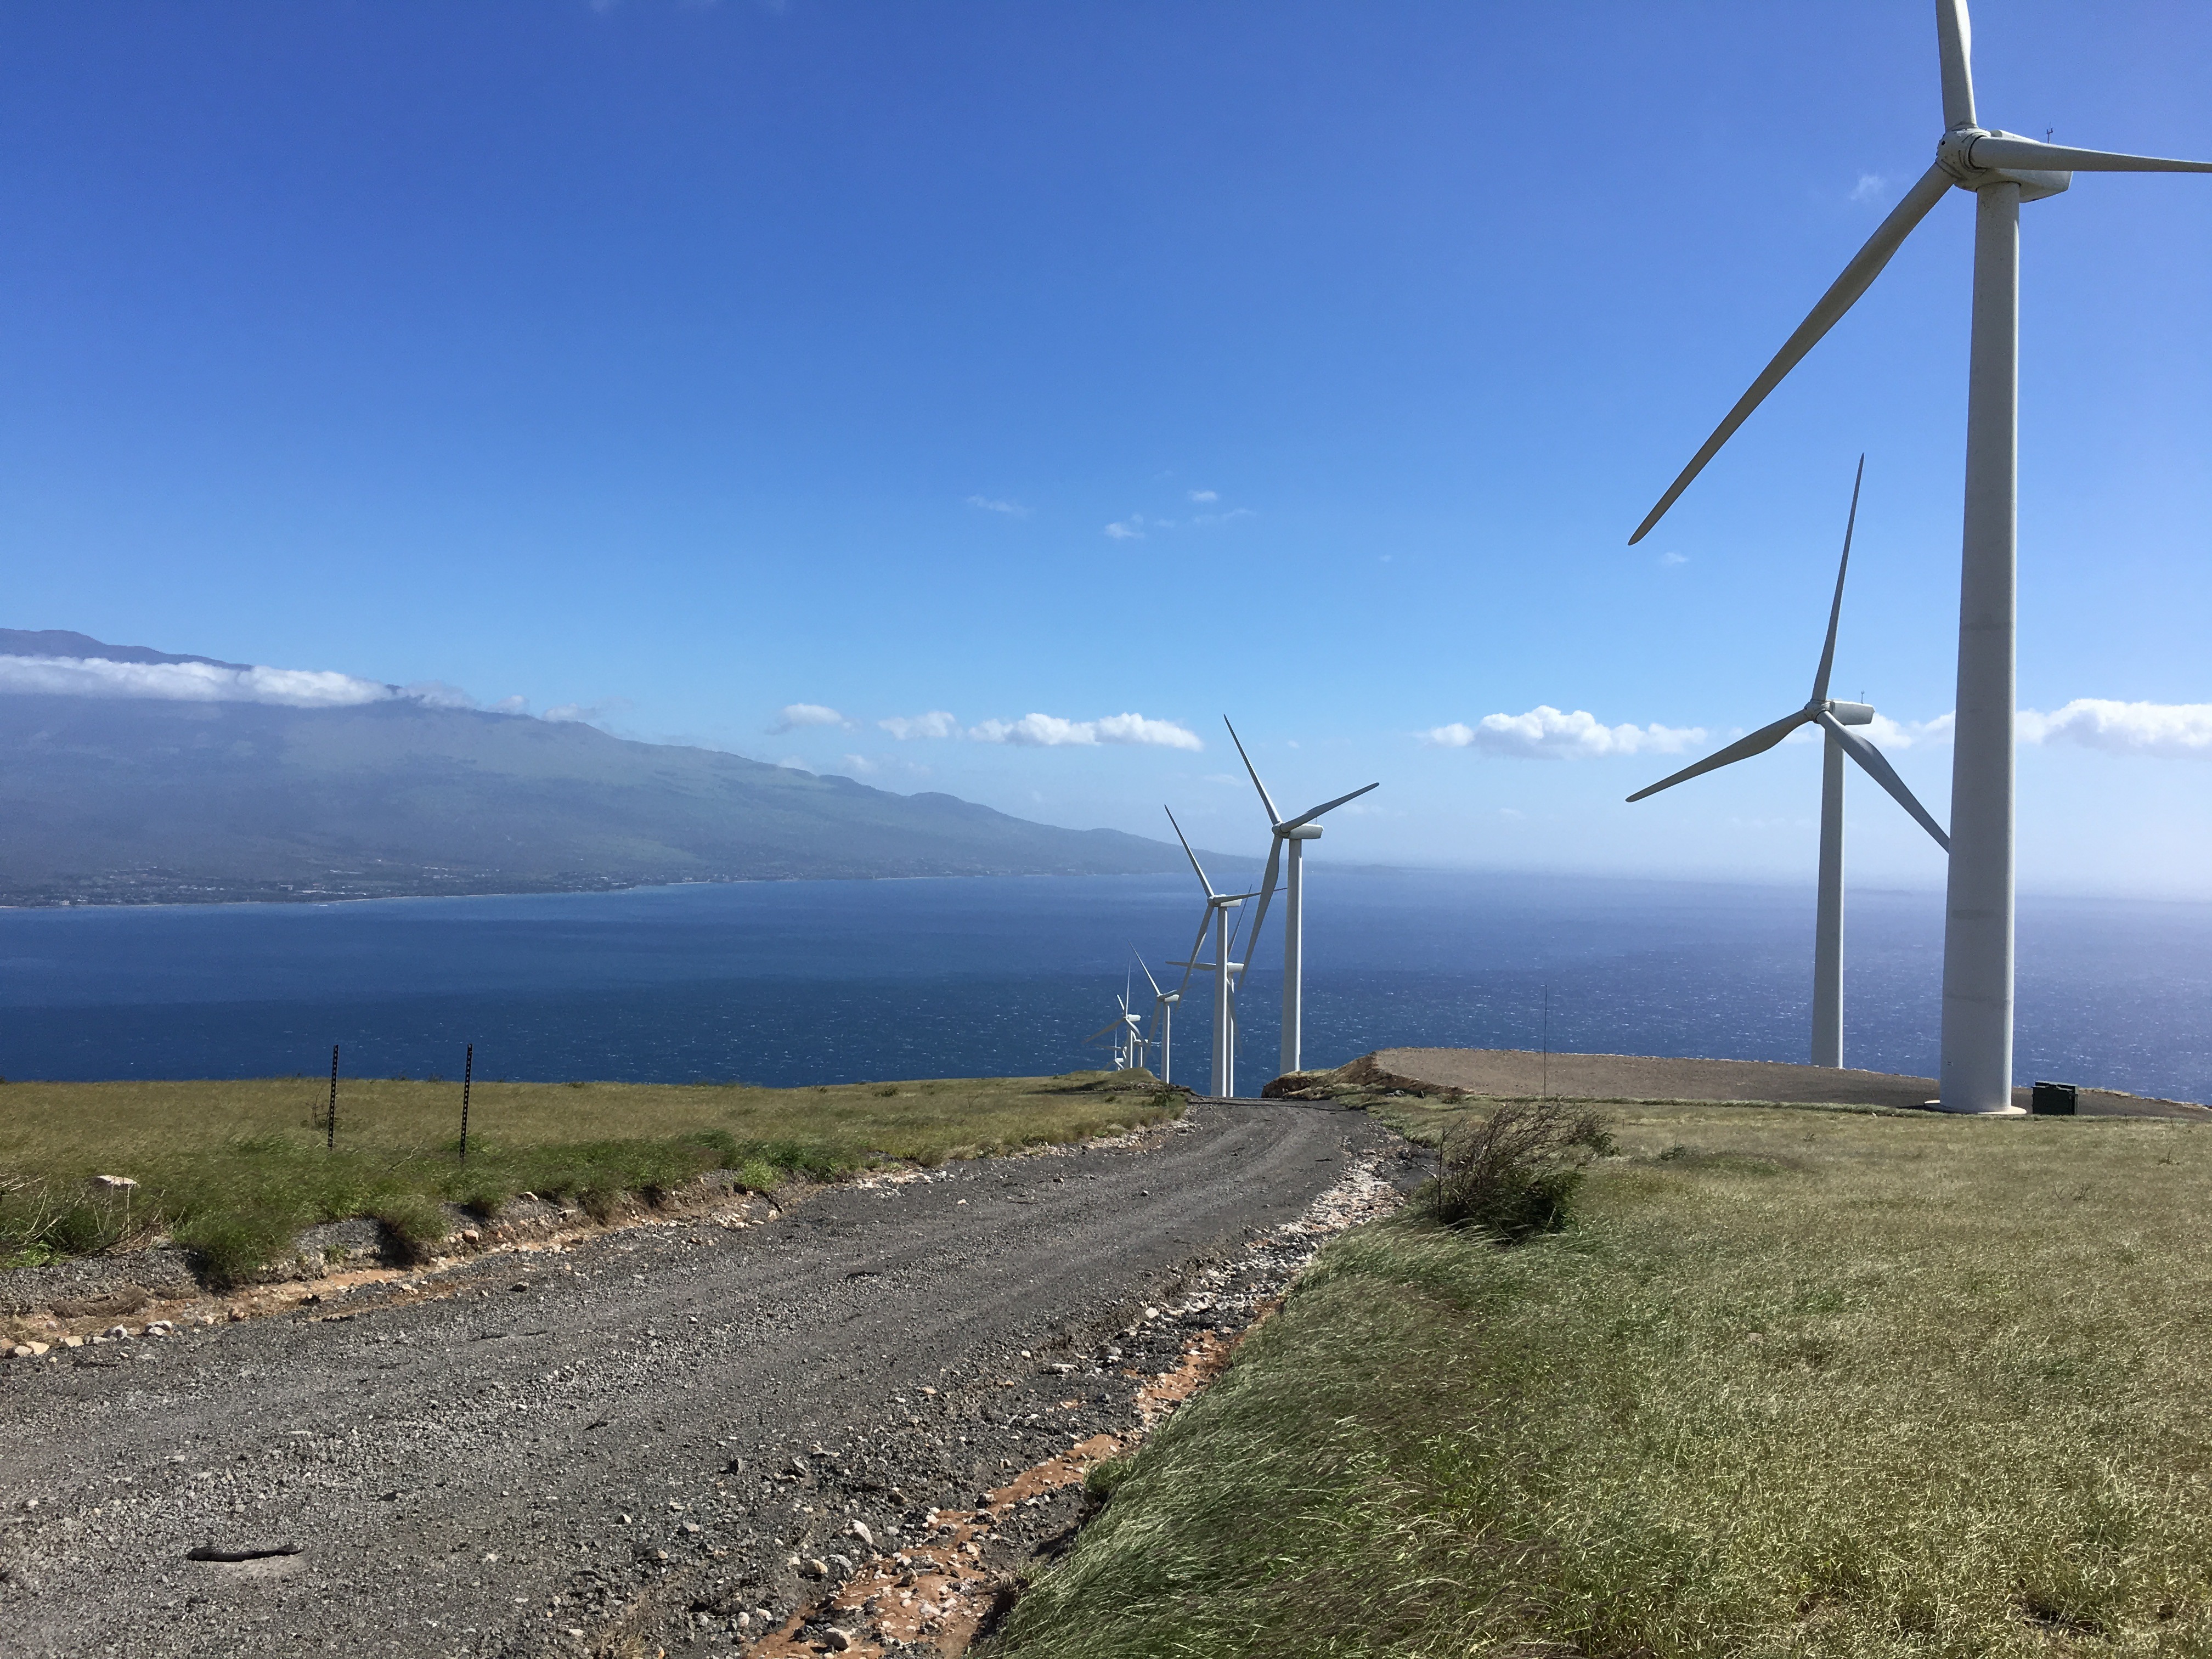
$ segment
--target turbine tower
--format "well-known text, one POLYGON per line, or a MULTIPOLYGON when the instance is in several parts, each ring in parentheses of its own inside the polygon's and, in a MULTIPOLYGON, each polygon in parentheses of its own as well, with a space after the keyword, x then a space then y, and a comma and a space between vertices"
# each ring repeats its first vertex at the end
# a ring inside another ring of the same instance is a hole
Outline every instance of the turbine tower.
POLYGON ((1244 942, 1247 961, 1255 958, 1260 930, 1266 918, 1285 848, 1288 848, 1285 894, 1283 1006, 1279 1069, 1284 1075, 1301 1070, 1303 915, 1302 848, 1305 842, 1320 838, 1323 829, 1316 821, 1325 813, 1380 786, 1375 782, 1310 810, 1294 820, 1284 821, 1226 716, 1224 720, 1255 785, 1271 826, 1271 846, 1251 928, 1244 942))
POLYGON ((1245 964, 1231 960, 1233 934, 1229 915, 1255 893, 1224 895, 1215 892, 1170 809, 1167 815, 1206 893, 1206 908, 1188 960, 1169 965, 1182 965, 1187 971, 1176 994, 1179 1000, 1194 970, 1210 971, 1215 975, 1210 1094, 1217 1098, 1234 1097, 1234 978, 1245 964), (1215 933, 1215 955, 1212 963, 1201 962, 1198 957, 1209 925, 1215 933))
POLYGON ((1950 840, 1870 742, 1846 728, 1870 724, 1875 711, 1869 705, 1831 700, 1827 696, 1864 459, 1860 457, 1828 627, 1810 696, 1802 708, 1747 735, 1696 763, 1626 798, 1632 804, 1690 779, 1771 750, 1800 726, 1818 725, 1825 733, 1811 1060, 1814 1066, 1843 1066, 1843 852, 1844 757, 1848 755, 1905 809, 1948 853, 1950 840))
POLYGON ((1945 939, 1940 1103, 1945 1111, 2010 1113, 2014 967, 2014 847, 2019 226, 2020 205, 2068 190, 2075 171, 2212 173, 2212 163, 2116 154, 2043 143, 1978 125, 1971 74, 1971 30, 1966 0, 1936 0, 1943 126, 1932 166, 1890 213, 1665 493, 1630 540, 1640 541, 1754 409, 1863 294, 1923 217, 1954 186, 1976 197, 1957 691, 1945 939))
POLYGON ((1171 1083, 1172 1045, 1172 1017, 1175 1006, 1180 1002, 1180 993, 1164 993, 1158 981, 1151 974, 1141 956, 1136 957, 1138 967, 1144 971, 1155 993, 1153 1026, 1160 1048, 1163 1062, 1159 1075, 1162 1085, 1171 1083))

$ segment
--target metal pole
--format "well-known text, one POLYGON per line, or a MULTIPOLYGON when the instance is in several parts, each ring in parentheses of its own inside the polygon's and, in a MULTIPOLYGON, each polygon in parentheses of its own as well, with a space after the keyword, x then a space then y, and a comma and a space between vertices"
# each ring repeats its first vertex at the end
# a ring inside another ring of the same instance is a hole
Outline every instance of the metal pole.
POLYGON ((2021 186, 2006 180, 1978 191, 1956 709, 1943 977, 1941 1105, 1948 1111, 1982 1113, 2010 1111, 2014 975, 2014 837, 2019 211, 2021 186))
POLYGON ((1285 933, 1285 965, 1280 1068, 1285 1075, 1302 1069, 1302 838, 1292 836, 1288 840, 1285 933))
POLYGON ((1825 733, 1810 1059, 1814 1066, 1839 1067, 1843 1065, 1843 939, 1844 753, 1832 735, 1825 733))
POLYGON ((1548 982, 1545 982, 1542 992, 1542 1054, 1541 1097, 1548 1100, 1548 982))
POLYGON ((472 1077, 472 1063, 473 1046, 471 1042, 465 1048, 464 1089, 461 1112, 461 1123, 459 1149, 459 1158, 465 1162, 467 1152, 470 1102, 472 1077))
POLYGON ((1161 1080, 1164 1085, 1171 1084, 1172 1044, 1172 1022, 1175 1003, 1169 1002, 1163 1005, 1164 1017, 1163 1029, 1163 1060, 1161 1080))
POLYGON ((334 1043, 331 1057, 329 1101, 326 1119, 326 1151, 334 1151, 336 1112, 337 1097, 339 1047, 334 1043))

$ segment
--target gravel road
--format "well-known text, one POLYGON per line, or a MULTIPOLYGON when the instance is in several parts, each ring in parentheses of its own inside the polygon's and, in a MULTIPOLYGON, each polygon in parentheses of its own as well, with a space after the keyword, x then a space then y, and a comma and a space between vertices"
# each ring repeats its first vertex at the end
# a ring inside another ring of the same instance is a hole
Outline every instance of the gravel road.
MULTIPOLYGON (((1229 1322, 1289 1270, 1280 1239, 1359 1160, 1409 1181, 1419 1172, 1398 1141, 1363 1114, 1273 1103, 1208 1103, 1136 1146, 981 1161, 903 1181, 830 1188, 769 1224, 732 1231, 700 1220, 613 1232, 556 1252, 483 1258, 456 1272, 453 1297, 406 1300, 386 1285, 292 1315, 0 1364, 0 1648, 20 1656, 731 1654, 822 1592, 812 1564, 860 1557, 856 1521, 884 1551, 925 1542, 935 1506, 972 1506, 979 1492, 1094 1433, 1127 1430, 1143 1374, 1172 1368, 1187 1327, 1229 1322), (233 1552, 298 1543, 300 1553, 241 1562, 186 1560, 196 1547, 233 1552), (1210 1269, 1210 1282, 1243 1291, 1160 1311, 1210 1269)), ((1073 1523, 1073 1489, 996 1534, 977 1567, 1004 1571, 1073 1523)))

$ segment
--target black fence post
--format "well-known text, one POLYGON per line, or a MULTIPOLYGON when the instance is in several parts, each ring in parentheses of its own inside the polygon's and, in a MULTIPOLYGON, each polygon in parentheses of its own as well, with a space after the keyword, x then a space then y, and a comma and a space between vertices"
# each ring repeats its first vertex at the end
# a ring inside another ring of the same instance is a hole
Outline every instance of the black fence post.
POLYGON ((339 1046, 334 1043, 331 1059, 329 1103, 326 1121, 326 1151, 334 1151, 339 1059, 339 1046))
POLYGON ((473 1044, 470 1042, 465 1049, 464 1087, 461 1111, 461 1123, 459 1149, 459 1158, 465 1163, 467 1152, 470 1101, 472 1076, 473 1044))

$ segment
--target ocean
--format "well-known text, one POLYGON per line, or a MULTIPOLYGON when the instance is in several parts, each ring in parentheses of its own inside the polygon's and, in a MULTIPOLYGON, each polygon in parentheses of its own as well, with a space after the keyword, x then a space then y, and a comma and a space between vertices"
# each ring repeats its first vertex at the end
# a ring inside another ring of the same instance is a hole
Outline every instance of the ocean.
MULTIPOLYGON (((1085 1036, 1112 1019, 1133 949, 1172 988, 1200 918, 1189 877, 987 878, 687 885, 614 893, 360 902, 0 911, 0 1076, 18 1079, 253 1076, 326 1073, 333 1042, 349 1075, 458 1078, 470 1042, 480 1078, 801 1084, 927 1076, 1053 1073, 1108 1062, 1085 1036)), ((1794 1060, 1807 1058, 1813 893, 1807 888, 1336 868, 1317 860, 1308 866, 1306 1064, 1331 1066, 1380 1046, 1419 1045, 1528 1048, 1794 1060)), ((2026 897, 2020 905, 2017 1079, 2045 1078, 2202 1102, 2212 1094, 2212 904, 2026 897)), ((1855 1066, 1929 1075, 1937 1064, 1942 915, 1938 895, 1864 890, 1850 895, 1847 920, 1846 1061, 1855 1066)), ((1280 999, 1279 908, 1241 1000, 1239 1085, 1249 1094, 1275 1073, 1280 999)), ((1209 998, 1197 978, 1176 1022, 1176 1076, 1204 1085, 1209 998)))

